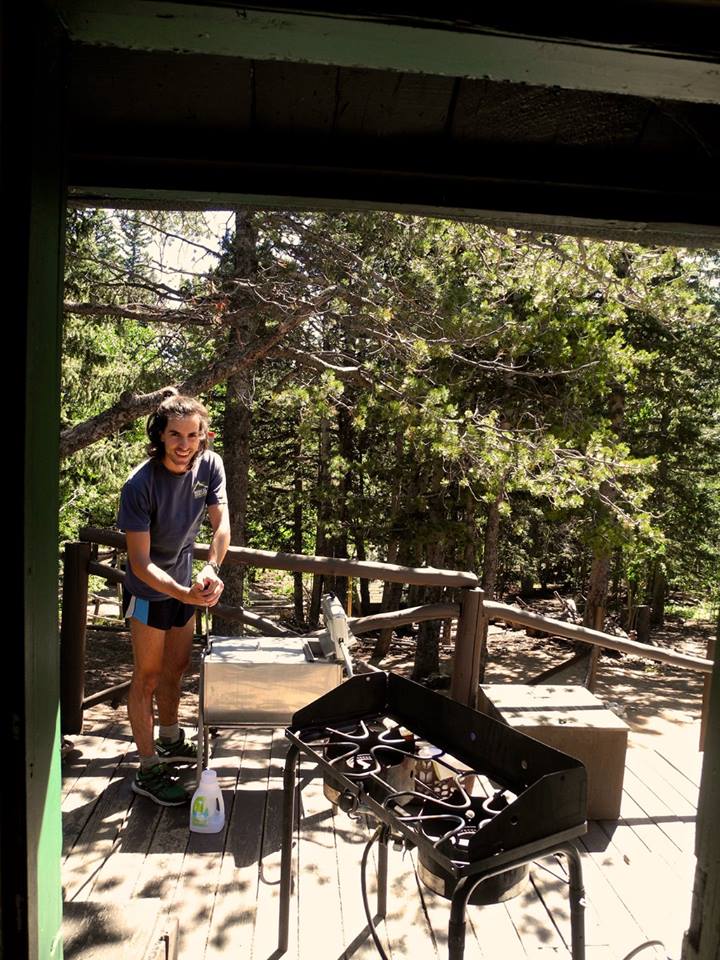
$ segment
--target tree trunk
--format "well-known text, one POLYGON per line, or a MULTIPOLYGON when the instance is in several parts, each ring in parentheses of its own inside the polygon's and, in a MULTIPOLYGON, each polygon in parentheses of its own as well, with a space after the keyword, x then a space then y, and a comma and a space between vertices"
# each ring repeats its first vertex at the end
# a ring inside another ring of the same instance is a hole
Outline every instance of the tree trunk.
MULTIPOLYGON (((419 626, 419 630, 414 664, 411 679, 415 681, 419 681, 439 672, 439 655, 440 623, 436 621, 423 621, 419 626)), ((428 603, 434 602, 434 597, 429 595, 438 592, 438 599, 442 592, 437 588, 428 588, 424 601, 428 603)))
MULTIPOLYGON (((383 593, 381 605, 381 612, 385 612, 398 609, 401 601, 403 585, 399 583, 384 582, 383 593)), ((370 660, 371 664, 376 665, 380 664, 389 651, 393 633, 392 629, 380 630, 379 636, 375 644, 370 660)), ((410 563, 409 551, 406 543, 401 544, 397 541, 392 541, 388 546, 386 562, 406 565, 410 563)))
MULTIPOLYGON (((610 567, 610 554, 596 549, 593 558, 587 592, 587 597, 583 620, 583 625, 602 632, 604 628, 610 567)), ((597 671, 601 648, 593 645, 590 649, 588 664, 586 670, 584 684, 589 691, 593 692, 595 688, 597 671)))
POLYGON ((614 552, 612 599, 612 606, 614 611, 620 615, 621 609, 620 595, 622 583, 623 567, 623 552, 621 547, 617 547, 614 552))
POLYGON ((666 589, 667 585, 664 571, 658 560, 655 564, 652 583, 651 609, 651 624, 655 627, 664 625, 666 589))
POLYGON ((489 505, 484 537, 482 580, 482 588, 488 601, 494 598, 497 579, 499 546, 500 514, 500 507, 504 498, 505 484, 503 480, 495 500, 489 505))
MULTIPOLYGON (((583 625, 594 630, 600 630, 604 629, 607 603, 608 584, 610 579, 610 552, 599 545, 594 549, 586 596, 585 611, 583 617, 583 625)), ((610 484, 603 482, 600 486, 600 495, 606 497, 611 495, 610 484)))
MULTIPOLYGON (((303 553, 303 484, 301 470, 302 445, 298 437, 295 447, 295 472, 293 480, 293 551, 298 554, 303 553)), ((294 618, 298 624, 304 624, 304 610, 303 577, 301 572, 294 572, 293 577, 294 618)))
MULTIPOLYGON (((329 423, 324 417, 320 424, 320 434, 318 448, 317 492, 315 555, 326 555, 328 551, 325 532, 328 507, 326 498, 329 485, 329 472, 328 468, 330 452, 329 423)), ((312 627, 316 627, 319 621, 324 579, 322 574, 313 574, 310 605, 308 613, 308 622, 312 627)))
MULTIPOLYGON (((336 488, 336 495, 329 502, 332 513, 331 517, 338 532, 329 543, 331 557, 348 558, 349 503, 352 475, 349 468, 336 488)), ((352 424, 348 408, 344 405, 338 407, 337 418, 338 451, 343 461, 349 465, 353 463, 353 437, 352 424)), ((347 577, 326 578, 326 589, 335 594, 346 611, 348 607, 349 582, 347 577)))
POLYGON ((477 559, 477 554, 476 531, 475 525, 477 509, 477 502, 470 489, 467 489, 465 494, 464 517, 466 536, 466 541, 464 546, 463 557, 464 569, 471 572, 476 569, 477 559))
MULTIPOLYGON (((233 545, 242 546, 247 544, 246 520, 250 458, 250 442, 252 426, 252 376, 249 370, 242 370, 228 378, 224 412, 223 455, 227 478, 227 492, 233 545)), ((257 232, 252 213, 239 209, 235 215, 235 233, 232 246, 232 279, 251 279, 257 276, 257 232)), ((256 338, 260 325, 256 314, 251 311, 241 311, 242 320, 234 322, 229 335, 231 348, 240 348, 256 338)), ((223 602, 233 606, 243 606, 244 582, 244 568, 239 565, 228 565, 223 570, 225 586, 223 602)), ((244 631, 241 624, 229 621, 224 624, 225 633, 238 636, 244 631)), ((233 291, 230 298, 234 310, 242 304, 243 295, 233 291)))
MULTIPOLYGON (((612 548, 608 543, 598 542, 594 549, 587 594, 587 598, 583 621, 585 626, 602 631, 605 623, 612 548)), ((619 435, 621 431, 624 415, 624 394, 621 388, 617 387, 612 390, 609 402, 609 416, 614 432, 619 435)), ((615 499, 616 491, 613 485, 607 480, 600 484, 599 493, 600 505, 598 509, 599 525, 608 519, 609 509, 607 505, 615 499)), ((594 645, 590 652, 590 658, 585 680, 586 687, 592 691, 594 687, 600 648, 594 645)))
MULTIPOLYGON (((402 493, 401 479, 403 475, 402 469, 404 445, 404 435, 402 431, 396 431, 394 438, 395 458, 394 483, 390 508, 391 524, 395 525, 398 515, 402 493)), ((386 582, 383 587, 381 606, 381 612, 398 609, 402 593, 402 585, 386 582)), ((382 630, 376 642, 370 662, 378 665, 388 653, 392 637, 392 630, 382 630)), ((393 538, 387 543, 386 562, 393 564, 397 562, 400 549, 400 539, 393 538)), ((402 559, 402 563, 408 563, 407 559, 402 559)), ((410 487, 414 488, 414 480, 410 487)), ((406 496, 411 496, 409 490, 406 496)))
MULTIPOLYGON (((362 617, 370 614, 370 601, 369 580, 360 578, 359 582, 360 614, 362 617)), ((354 538, 355 542, 356 552, 358 560, 362 561, 366 560, 366 553, 365 542, 362 536, 356 531, 354 538)))
MULTIPOLYGON (((500 508, 504 495, 505 484, 504 479, 496 498, 489 507, 484 539, 482 581, 481 585, 487 599, 492 600, 495 595, 497 580, 499 547, 500 515, 500 508)), ((483 628, 484 634, 480 639, 482 652, 478 672, 478 683, 484 682, 488 659, 487 642, 487 635, 488 621, 485 619, 483 628)))
MULTIPOLYGON (((440 623, 436 621, 424 621, 420 624, 417 642, 415 659, 411 678, 417 681, 439 672, 439 657, 440 623)), ((439 529, 440 509, 437 505, 442 483, 442 467, 439 463, 434 469, 431 480, 431 510, 428 518, 431 522, 431 528, 439 529)), ((442 567, 445 549, 444 541, 438 535, 427 544, 425 550, 425 558, 429 567, 442 567)), ((443 587, 424 587, 415 601, 419 603, 432 603, 442 599, 443 587)))

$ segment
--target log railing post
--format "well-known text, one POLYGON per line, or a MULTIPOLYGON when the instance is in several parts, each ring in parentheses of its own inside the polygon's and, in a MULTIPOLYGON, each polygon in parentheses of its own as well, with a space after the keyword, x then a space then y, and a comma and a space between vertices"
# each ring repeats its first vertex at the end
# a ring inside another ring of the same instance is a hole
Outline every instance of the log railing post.
POLYGON ((62 602, 62 616, 60 641, 61 730, 63 734, 78 734, 82 731, 85 666, 85 654, 88 590, 88 569, 91 553, 91 544, 87 542, 73 542, 65 544, 62 602))
POLYGON ((453 672, 450 695, 455 700, 473 708, 476 707, 480 666, 483 656, 483 646, 486 635, 486 618, 483 605, 484 591, 478 588, 462 590, 460 596, 460 611, 456 636, 453 672))

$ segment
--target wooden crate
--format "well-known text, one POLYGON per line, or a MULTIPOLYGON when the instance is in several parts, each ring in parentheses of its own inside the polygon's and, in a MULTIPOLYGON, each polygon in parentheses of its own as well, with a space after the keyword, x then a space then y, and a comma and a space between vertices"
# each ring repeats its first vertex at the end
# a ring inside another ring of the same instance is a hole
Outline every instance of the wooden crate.
POLYGON ((580 760, 586 766, 588 781, 588 819, 613 820, 619 817, 626 756, 628 726, 591 693, 581 686, 555 685, 494 684, 481 686, 477 709, 507 723, 514 728, 580 760))

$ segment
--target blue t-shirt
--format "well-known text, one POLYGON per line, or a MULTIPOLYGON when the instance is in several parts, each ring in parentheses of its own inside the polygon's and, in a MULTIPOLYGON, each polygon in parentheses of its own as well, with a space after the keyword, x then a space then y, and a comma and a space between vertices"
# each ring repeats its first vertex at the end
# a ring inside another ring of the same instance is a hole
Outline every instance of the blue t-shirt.
MULTIPOLYGON (((207 505, 227 503, 223 462, 215 452, 207 450, 197 457, 191 469, 183 474, 171 473, 160 461, 148 460, 135 469, 122 488, 117 525, 123 531, 150 533, 150 560, 185 587, 192 583, 192 549, 207 505)), ((150 600, 167 600, 168 596, 153 589, 134 575, 129 560, 125 576, 125 586, 133 595, 150 600)))

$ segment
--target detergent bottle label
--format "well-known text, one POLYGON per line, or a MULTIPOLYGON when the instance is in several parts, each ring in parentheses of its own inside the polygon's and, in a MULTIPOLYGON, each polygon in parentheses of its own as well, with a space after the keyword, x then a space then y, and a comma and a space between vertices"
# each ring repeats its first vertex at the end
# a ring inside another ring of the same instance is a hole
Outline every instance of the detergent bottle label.
POLYGON ((191 819, 192 825, 202 827, 207 825, 209 817, 209 811, 204 796, 200 795, 193 798, 191 814, 191 819))

